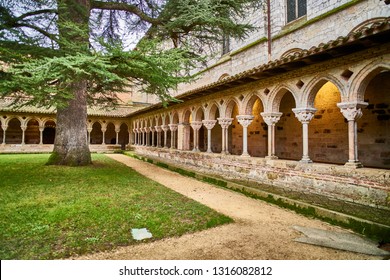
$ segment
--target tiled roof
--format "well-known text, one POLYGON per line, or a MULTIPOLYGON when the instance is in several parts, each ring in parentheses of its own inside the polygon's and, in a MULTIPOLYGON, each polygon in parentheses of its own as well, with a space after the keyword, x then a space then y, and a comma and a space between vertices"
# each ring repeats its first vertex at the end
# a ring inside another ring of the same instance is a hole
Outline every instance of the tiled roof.
MULTIPOLYGON (((144 104, 134 104, 130 105, 119 105, 114 109, 103 107, 99 107, 95 106, 93 107, 89 107, 87 112, 88 116, 111 117, 124 117, 138 110, 145 108, 148 105, 144 104)), ((28 105, 19 107, 12 107, 13 98, 5 98, 0 100, 0 112, 12 112, 23 113, 46 114, 55 114, 56 112, 54 107, 47 108, 28 105)))
MULTIPOLYGON (((210 94, 221 90, 241 85, 246 82, 251 82, 257 80, 263 79, 312 64, 349 54, 366 48, 376 44, 386 43, 390 41, 390 16, 383 21, 374 23, 371 25, 362 27, 355 31, 350 33, 346 36, 341 36, 334 40, 314 46, 309 49, 299 50, 281 58, 269 62, 239 73, 195 89, 187 91, 182 94, 174 97, 183 101, 210 94)), ((132 114, 134 116, 143 113, 162 108, 162 104, 159 103, 138 111, 132 114)))

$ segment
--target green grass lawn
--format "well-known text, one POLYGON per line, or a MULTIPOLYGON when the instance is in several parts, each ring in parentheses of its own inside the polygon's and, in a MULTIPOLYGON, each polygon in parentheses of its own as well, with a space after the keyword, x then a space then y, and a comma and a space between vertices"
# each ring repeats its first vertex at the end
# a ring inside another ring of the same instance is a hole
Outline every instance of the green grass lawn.
POLYGON ((200 230, 232 221, 231 219, 218 213, 159 184, 146 178, 129 168, 102 155, 93 155, 93 165, 86 167, 62 167, 45 165, 49 155, 0 155, 0 259, 51 259, 62 258, 105 250, 146 241, 136 241, 132 239, 131 228, 147 228, 153 235, 154 240, 200 230))

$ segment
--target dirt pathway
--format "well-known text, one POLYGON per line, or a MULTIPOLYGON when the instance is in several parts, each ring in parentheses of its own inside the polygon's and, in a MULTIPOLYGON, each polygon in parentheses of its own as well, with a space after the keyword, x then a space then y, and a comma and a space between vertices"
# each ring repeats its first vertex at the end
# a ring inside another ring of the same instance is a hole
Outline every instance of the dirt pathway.
POLYGON ((119 154, 108 155, 108 156, 127 165, 143 175, 216 210, 234 219, 235 223, 175 238, 169 238, 153 242, 120 248, 113 251, 81 256, 80 259, 154 259, 158 260, 171 259, 294 259, 379 259, 379 257, 353 253, 294 242, 293 240, 301 235, 291 227, 297 225, 328 230, 341 231, 346 231, 320 221, 304 217, 295 213, 261 201, 250 198, 238 193, 213 186, 158 167, 154 165, 119 154))

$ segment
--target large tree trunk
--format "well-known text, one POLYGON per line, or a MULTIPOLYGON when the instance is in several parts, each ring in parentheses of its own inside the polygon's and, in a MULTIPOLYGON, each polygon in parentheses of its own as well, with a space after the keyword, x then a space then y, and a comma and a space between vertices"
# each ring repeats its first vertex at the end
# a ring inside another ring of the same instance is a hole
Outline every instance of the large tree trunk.
POLYGON ((56 133, 53 153, 50 158, 48 164, 78 166, 91 164, 91 157, 89 147, 87 140, 87 110, 86 91, 87 81, 82 81, 73 84, 75 98, 69 102, 69 106, 65 108, 57 109, 57 116, 56 133))
MULTIPOLYGON (((74 98, 70 100, 67 107, 63 108, 57 108, 57 115, 56 134, 53 152, 47 164, 74 166, 88 165, 91 164, 91 158, 88 141, 87 124, 87 80, 74 80, 76 81, 67 86, 73 92, 74 98)), ((71 22, 79 26, 80 31, 75 32, 65 24, 58 26, 60 38, 65 39, 65 42, 71 42, 87 50, 89 44, 88 25, 90 10, 90 0, 58 0, 59 22, 71 22)), ((68 51, 69 46, 66 44, 60 45, 61 49, 68 51)))

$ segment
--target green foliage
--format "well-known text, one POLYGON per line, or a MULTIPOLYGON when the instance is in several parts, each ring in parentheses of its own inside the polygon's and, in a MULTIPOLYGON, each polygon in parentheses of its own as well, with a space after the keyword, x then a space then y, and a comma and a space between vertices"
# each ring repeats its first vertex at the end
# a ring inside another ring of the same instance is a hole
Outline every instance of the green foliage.
POLYGON ((112 249, 138 243, 131 237, 131 229, 146 227, 154 235, 150 241, 184 234, 231 222, 231 219, 216 212, 161 185, 142 176, 131 169, 102 155, 95 154, 93 165, 76 168, 44 165, 49 155, 0 155, 0 238, 0 259, 55 259, 112 249))
POLYGON ((28 104, 47 107, 54 106, 61 108, 67 106, 69 100, 73 98, 72 82, 88 80, 88 98, 89 104, 103 103, 109 105, 116 105, 118 92, 125 92, 134 87, 148 94, 156 94, 165 103, 176 100, 170 96, 169 90, 175 88, 179 83, 191 81, 192 77, 187 74, 198 63, 203 61, 204 46, 220 42, 224 36, 242 38, 253 28, 248 24, 238 24, 237 19, 244 17, 247 9, 256 7, 260 0, 212 0, 192 1, 188 0, 150 1, 127 0, 119 1, 90 1, 90 6, 86 6, 82 1, 72 0, 23 0, 19 1, 2 1, 0 8, 0 61, 7 63, 0 71, 0 91, 3 96, 13 96, 18 104, 28 104), (117 33, 125 29, 130 37, 148 32, 142 41, 133 50, 126 50, 126 40, 117 33), (121 28, 120 22, 126 26, 121 28))

